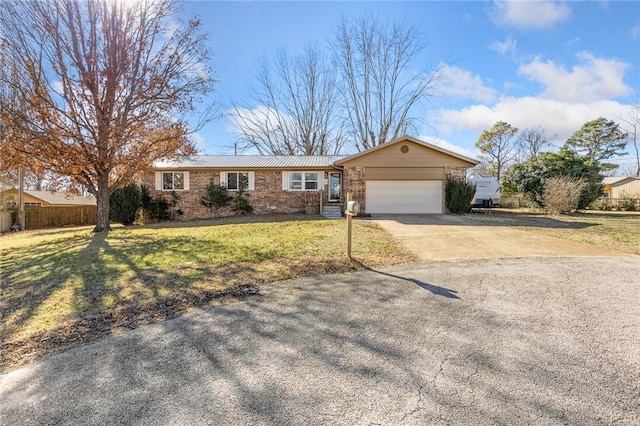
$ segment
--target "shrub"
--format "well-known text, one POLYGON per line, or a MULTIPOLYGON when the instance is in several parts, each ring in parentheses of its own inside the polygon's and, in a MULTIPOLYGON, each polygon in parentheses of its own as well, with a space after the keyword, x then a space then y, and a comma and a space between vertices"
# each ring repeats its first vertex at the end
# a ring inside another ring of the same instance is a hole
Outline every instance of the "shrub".
POLYGON ((619 200, 617 205, 617 209, 623 211, 636 211, 637 209, 636 204, 638 201, 630 196, 624 192, 621 195, 621 199, 619 200))
POLYGON ((504 173, 502 182, 503 194, 507 192, 517 192, 522 194, 531 201, 542 207, 545 203, 544 198, 549 180, 555 177, 566 177, 583 180, 585 185, 581 191, 578 208, 583 209, 588 207, 600 196, 602 189, 602 179, 599 166, 578 155, 572 150, 562 149, 556 153, 542 153, 537 156, 531 157, 527 161, 513 165, 504 173))
POLYGON ((547 212, 558 214, 566 214, 574 212, 580 207, 581 196, 587 184, 584 180, 566 176, 559 176, 548 179, 546 183, 544 195, 544 207, 547 212))
POLYGON ((214 181, 213 176, 208 184, 205 189, 205 194, 201 199, 201 204, 206 207, 210 208, 212 211, 212 217, 215 218, 215 214, 217 209, 221 208, 229 204, 233 199, 228 193, 227 189, 225 185, 217 184, 214 181))
POLYGON ((469 212, 476 190, 476 185, 469 183, 464 180, 447 177, 445 181, 445 204, 448 211, 453 214, 461 214, 469 212))
POLYGON ((119 188, 113 191, 110 197, 109 204, 110 202, 109 219, 127 226, 133 224, 136 219, 138 211, 142 206, 142 189, 140 185, 136 184, 132 184, 121 188, 119 188))
POLYGON ((170 206, 166 199, 163 196, 157 195, 153 197, 150 194, 149 188, 145 186, 142 186, 142 207, 148 214, 151 219, 161 221, 171 219, 170 206))
POLYGON ((235 213, 244 214, 253 212, 253 208, 248 199, 240 192, 233 200, 231 208, 235 213))

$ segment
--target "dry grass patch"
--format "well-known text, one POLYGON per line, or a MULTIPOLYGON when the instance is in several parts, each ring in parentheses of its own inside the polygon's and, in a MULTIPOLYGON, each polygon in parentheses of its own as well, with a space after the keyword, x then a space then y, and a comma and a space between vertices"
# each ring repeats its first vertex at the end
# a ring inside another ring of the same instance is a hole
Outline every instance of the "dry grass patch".
MULTIPOLYGON (((363 266, 345 259, 346 222, 319 219, 287 220, 272 217, 269 222, 252 217, 249 224, 237 220, 217 221, 124 228, 120 226, 107 234, 93 234, 89 228, 18 233, 3 236, 0 257, 2 292, 0 296, 1 327, 0 368, 5 369, 75 344, 172 317, 197 307, 241 299, 259 292, 260 287, 277 281, 298 277, 355 270, 363 266)), ((353 255, 362 265, 380 267, 415 261, 416 257, 404 249, 374 223, 355 221, 353 255)))
POLYGON ((532 232, 567 240, 585 243, 619 252, 640 255, 640 212, 611 212, 589 211, 568 215, 553 215, 522 209, 495 209, 485 214, 478 214, 470 216, 473 220, 482 224, 491 224, 512 226, 527 232, 532 232))

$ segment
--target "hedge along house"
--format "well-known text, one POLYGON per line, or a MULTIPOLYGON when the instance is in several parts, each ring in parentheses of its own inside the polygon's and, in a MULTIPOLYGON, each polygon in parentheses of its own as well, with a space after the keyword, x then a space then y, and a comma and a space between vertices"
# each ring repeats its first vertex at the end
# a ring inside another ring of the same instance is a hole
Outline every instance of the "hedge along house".
MULTIPOLYGON (((230 192, 238 191, 240 185, 245 183, 246 195, 256 214, 279 213, 296 213, 319 214, 322 208, 343 208, 348 193, 361 204, 361 211, 372 214, 397 213, 417 214, 430 213, 444 213, 444 182, 446 175, 465 179, 467 168, 477 165, 478 161, 411 137, 406 136, 351 156, 258 156, 252 155, 230 156, 200 156, 178 157, 153 163, 153 173, 145 176, 143 183, 153 189, 155 194, 168 196, 172 190, 178 194, 178 208, 184 212, 183 220, 211 218, 211 211, 200 203, 211 178, 216 183, 225 185, 230 192)), ((222 210, 219 214, 231 214, 222 210)))

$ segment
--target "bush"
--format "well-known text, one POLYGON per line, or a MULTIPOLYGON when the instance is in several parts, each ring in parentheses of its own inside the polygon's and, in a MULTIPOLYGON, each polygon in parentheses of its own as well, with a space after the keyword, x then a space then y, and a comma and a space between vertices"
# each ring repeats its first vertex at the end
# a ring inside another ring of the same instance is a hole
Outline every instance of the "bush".
POLYGON ((170 211, 170 206, 166 199, 159 195, 152 197, 148 187, 142 185, 142 207, 148 214, 151 219, 160 221, 169 220, 172 218, 170 211))
POLYGON ((206 207, 210 208, 212 211, 212 217, 215 218, 215 213, 218 208, 221 208, 229 204, 233 199, 228 193, 226 186, 219 184, 215 184, 213 176, 208 184, 205 189, 205 194, 201 199, 201 204, 206 207))
POLYGON ((233 200, 231 209, 236 213, 242 214, 251 213, 253 212, 253 208, 248 199, 240 192, 233 200))
POLYGON ((546 211, 556 214, 567 214, 575 212, 580 206, 581 197, 583 192, 588 185, 584 180, 566 176, 559 176, 548 179, 546 183, 544 195, 544 207, 546 211))
POLYGON ((119 188, 113 191, 110 197, 109 204, 110 202, 109 219, 127 226, 133 224, 136 219, 138 211, 142 206, 142 189, 140 185, 136 184, 132 184, 121 188, 119 188))
POLYGON ((621 199, 619 200, 617 205, 617 209, 623 211, 636 211, 637 209, 636 202, 637 204, 638 200, 634 199, 624 192, 621 195, 621 199))
POLYGON ((474 197, 476 190, 476 185, 469 183, 464 180, 447 177, 445 181, 445 204, 448 211, 453 214, 461 214, 469 212, 471 207, 471 203, 474 197))
POLYGON ((550 179, 557 177, 566 177, 583 180, 585 184, 580 195, 578 209, 586 208, 599 198, 602 190, 602 178, 599 165, 591 163, 587 158, 581 157, 571 150, 563 149, 556 153, 542 153, 529 159, 522 163, 515 164, 505 171, 502 182, 503 194, 509 192, 516 192, 522 194, 529 200, 542 207, 545 205, 545 199, 546 187, 550 179))

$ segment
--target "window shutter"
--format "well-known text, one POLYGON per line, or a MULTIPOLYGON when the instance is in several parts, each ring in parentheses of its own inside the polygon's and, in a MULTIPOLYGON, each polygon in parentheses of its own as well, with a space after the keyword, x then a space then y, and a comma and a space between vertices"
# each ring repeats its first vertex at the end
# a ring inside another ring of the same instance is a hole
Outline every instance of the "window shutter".
POLYGON ((255 172, 250 171, 249 173, 248 171, 248 190, 251 191, 255 190, 255 172))
POLYGON ((156 171, 155 174, 155 189, 158 190, 162 190, 162 172, 158 171, 156 171))
POLYGON ((227 172, 220 172, 220 185, 227 187, 227 172))
POLYGON ((288 172, 284 171, 282 173, 282 190, 288 191, 288 172))
POLYGON ((188 171, 185 171, 184 174, 184 190, 186 191, 190 190, 190 175, 188 171))

